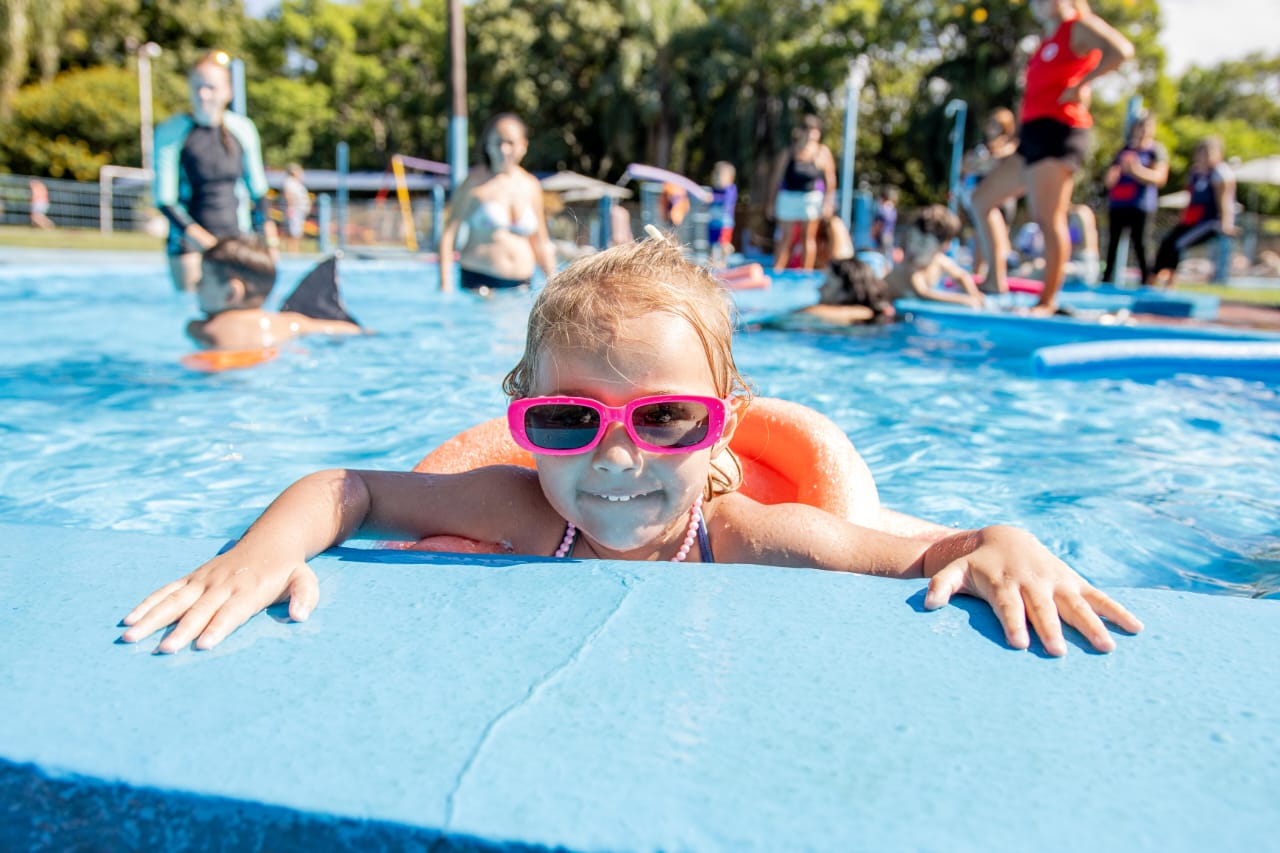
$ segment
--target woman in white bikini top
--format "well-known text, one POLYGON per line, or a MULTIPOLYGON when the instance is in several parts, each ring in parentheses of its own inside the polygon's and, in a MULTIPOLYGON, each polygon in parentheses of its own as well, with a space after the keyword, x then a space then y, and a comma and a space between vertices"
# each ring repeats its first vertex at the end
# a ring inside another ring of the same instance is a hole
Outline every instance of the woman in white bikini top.
POLYGON ((440 243, 440 274, 442 290, 453 290, 458 283, 465 289, 484 292, 527 285, 539 266, 547 276, 555 272, 555 258, 547 230, 540 183, 519 164, 528 146, 524 123, 513 114, 502 114, 491 119, 479 137, 481 143, 474 168, 452 197, 440 243), (457 250, 457 275, 451 261, 457 250))

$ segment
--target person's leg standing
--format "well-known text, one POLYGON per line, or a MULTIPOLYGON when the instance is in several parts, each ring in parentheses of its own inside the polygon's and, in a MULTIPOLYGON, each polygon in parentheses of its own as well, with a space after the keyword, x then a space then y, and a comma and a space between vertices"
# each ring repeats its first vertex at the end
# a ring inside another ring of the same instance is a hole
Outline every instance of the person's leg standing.
POLYGON ((1008 199, 1017 197, 1025 192, 1022 156, 1015 154, 1006 158, 979 183, 973 194, 973 206, 976 217, 975 224, 979 239, 988 260, 988 275, 982 289, 987 292, 1007 292, 1007 271, 1008 255, 1011 249, 1008 226, 999 207, 1008 199))
POLYGON ((1056 306, 1056 298, 1064 279, 1066 262, 1070 255, 1071 243, 1068 216, 1073 186, 1073 169, 1070 163, 1050 157, 1038 161, 1026 169, 1028 197, 1033 220, 1039 225, 1044 239, 1044 285, 1037 307, 1037 313, 1051 313, 1056 306))

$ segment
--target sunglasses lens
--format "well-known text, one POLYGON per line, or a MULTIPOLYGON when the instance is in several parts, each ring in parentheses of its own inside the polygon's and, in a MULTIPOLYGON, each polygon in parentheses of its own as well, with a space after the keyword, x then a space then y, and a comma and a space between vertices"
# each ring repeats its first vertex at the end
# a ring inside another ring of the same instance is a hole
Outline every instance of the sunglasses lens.
POLYGON ((707 438, 710 420, 710 412, 704 403, 693 401, 669 401, 644 405, 636 408, 633 413, 632 425, 637 435, 644 441, 654 446, 668 448, 683 448, 698 444, 707 438))
POLYGON ((549 450, 571 450, 587 446, 594 440, 600 429, 600 415, 593 408, 576 404, 543 404, 530 407, 524 414, 524 427, 527 438, 534 446, 549 450))

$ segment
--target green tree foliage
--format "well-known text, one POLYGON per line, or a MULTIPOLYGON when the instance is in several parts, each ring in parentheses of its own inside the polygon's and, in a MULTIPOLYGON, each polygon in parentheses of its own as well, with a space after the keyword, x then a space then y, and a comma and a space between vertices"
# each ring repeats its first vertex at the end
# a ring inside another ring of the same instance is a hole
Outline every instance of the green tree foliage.
MULTIPOLYGON (((828 124, 827 142, 840 157, 846 79, 851 59, 865 55, 870 70, 859 107, 856 178, 861 185, 899 184, 906 204, 945 199, 950 149, 946 102, 958 97, 968 102, 967 146, 977 142, 981 118, 996 106, 1017 106, 1021 70, 1039 34, 1025 0, 476 0, 465 7, 472 139, 492 114, 509 109, 530 124, 530 169, 568 168, 611 181, 632 161, 644 161, 706 180, 716 159, 736 163, 744 199, 762 202, 771 166, 804 113, 818 113, 828 124)), ((4 0, 0 5, 0 117, 8 104, 14 114, 0 129, 0 169, 92 176, 100 163, 138 164, 136 49, 150 39, 164 48, 152 65, 156 120, 187 108, 185 70, 198 55, 216 46, 246 60, 249 112, 260 128, 269 165, 332 166, 336 143, 349 142, 353 168, 383 169, 394 152, 445 160, 448 113, 445 0, 285 0, 263 19, 245 19, 241 0, 4 0)), ((1167 79, 1157 37, 1161 22, 1159 0, 1093 0, 1093 9, 1134 41, 1137 59, 1095 88, 1096 155, 1081 184, 1080 197, 1096 197, 1103 168, 1121 143, 1127 99, 1137 93, 1158 116, 1178 183, 1195 140, 1212 131, 1224 136, 1229 156, 1251 157, 1274 152, 1280 121, 1280 57, 1256 56, 1167 79)))
POLYGON ((111 163, 137 164, 140 159, 140 140, 137 121, 138 95, 135 75, 122 69, 99 67, 87 70, 65 72, 47 84, 32 84, 20 89, 13 101, 12 133, 0 133, 0 162, 10 171, 25 174, 95 180, 101 166, 111 163))
POLYGON ((250 56, 249 110, 261 130, 268 161, 281 165, 290 159, 331 166, 337 142, 344 141, 350 145, 352 169, 383 169, 395 152, 443 159, 446 119, 444 12, 443 0, 419 4, 400 0, 367 0, 359 6, 316 0, 287 0, 266 20, 245 33, 250 56))

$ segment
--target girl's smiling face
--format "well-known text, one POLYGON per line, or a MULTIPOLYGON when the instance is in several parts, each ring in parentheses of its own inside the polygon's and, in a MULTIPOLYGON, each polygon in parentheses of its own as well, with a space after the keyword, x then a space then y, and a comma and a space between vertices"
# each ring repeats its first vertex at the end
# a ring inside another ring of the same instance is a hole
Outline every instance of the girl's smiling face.
MULTIPOLYGON (((671 559, 685 534, 692 504, 706 487, 711 460, 727 443, 737 420, 731 407, 723 436, 713 447, 689 453, 651 453, 635 447, 622 424, 611 424, 597 448, 578 455, 536 457, 541 487, 550 504, 567 520, 575 524, 599 557, 622 559, 671 559)), ((566 395, 588 397, 610 405, 621 405, 637 397, 669 393, 720 397, 708 359, 693 328, 682 317, 664 312, 651 312, 629 320, 625 329, 614 331, 600 347, 549 345, 539 354, 532 396, 566 395)))

